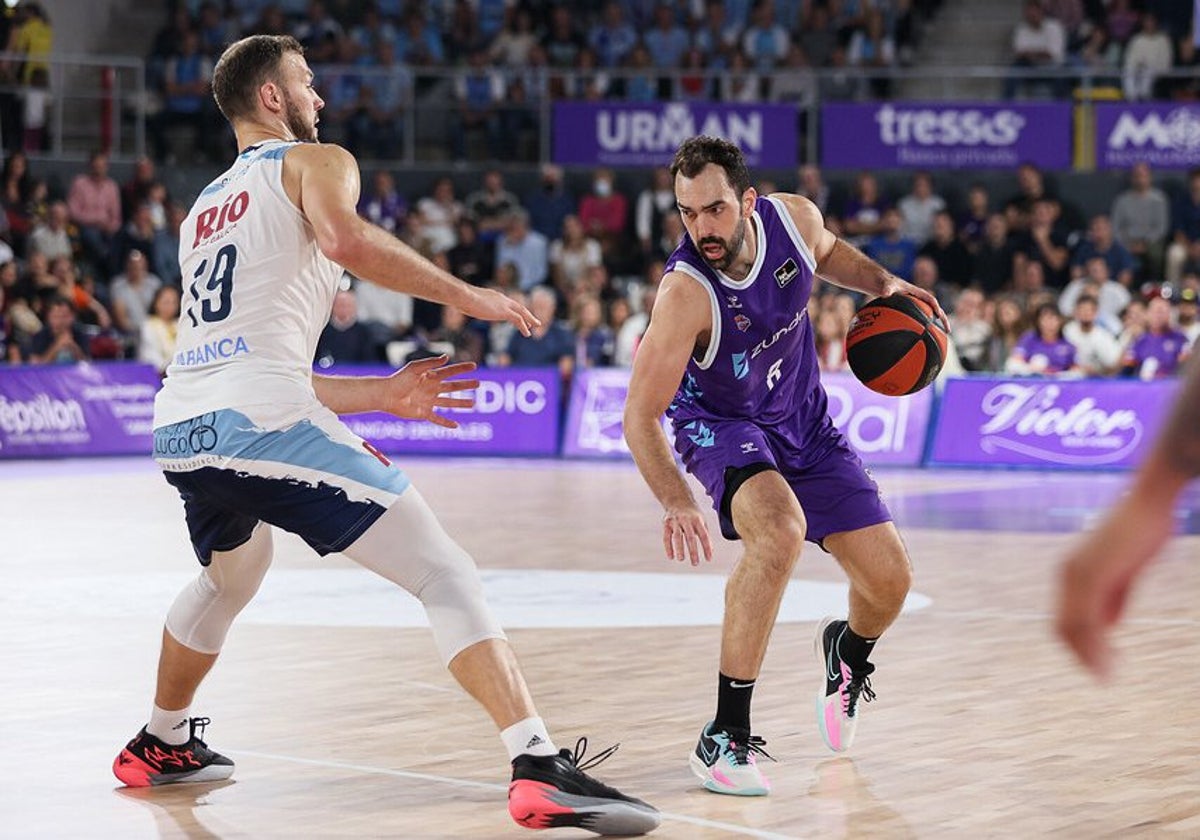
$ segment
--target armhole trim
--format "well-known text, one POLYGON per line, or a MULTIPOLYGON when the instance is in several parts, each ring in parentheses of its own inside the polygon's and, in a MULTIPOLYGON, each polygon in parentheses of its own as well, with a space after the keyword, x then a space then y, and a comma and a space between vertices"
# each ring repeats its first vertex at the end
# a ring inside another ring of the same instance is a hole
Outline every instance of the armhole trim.
POLYGON ((766 196, 766 199, 772 203, 784 227, 793 243, 811 272, 815 275, 817 271, 815 258, 810 248, 801 235, 785 204, 779 199, 773 196, 766 196))
POLYGON ((678 271, 690 277, 700 284, 707 292, 710 300, 712 319, 712 326, 710 340, 704 358, 697 360, 693 359, 700 369, 707 370, 715 360, 720 344, 722 328, 720 305, 712 284, 693 266, 685 262, 679 261, 672 267, 670 271, 678 271))

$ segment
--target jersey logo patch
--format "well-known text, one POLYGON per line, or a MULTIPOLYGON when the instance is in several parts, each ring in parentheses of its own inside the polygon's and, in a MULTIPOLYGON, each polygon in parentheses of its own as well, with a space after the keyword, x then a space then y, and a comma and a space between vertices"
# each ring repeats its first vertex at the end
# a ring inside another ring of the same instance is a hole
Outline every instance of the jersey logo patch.
POLYGON ((195 235, 192 248, 195 248, 232 230, 232 226, 244 215, 250 202, 250 195, 244 190, 233 196, 227 197, 221 205, 210 207, 200 212, 196 219, 195 235))
POLYGON ((749 372, 749 363, 746 352, 732 354, 732 364, 735 377, 740 380, 746 378, 749 372))
POLYGON ((739 313, 734 316, 734 323, 739 331, 746 332, 752 324, 751 320, 743 314, 739 313))
POLYGON ((794 259, 789 257, 785 262, 774 271, 774 276, 780 288, 786 287, 799 273, 798 267, 794 259))
POLYGON ((738 310, 742 309, 742 305, 738 298, 738 296, 734 294, 727 294, 727 308, 734 310, 738 310))

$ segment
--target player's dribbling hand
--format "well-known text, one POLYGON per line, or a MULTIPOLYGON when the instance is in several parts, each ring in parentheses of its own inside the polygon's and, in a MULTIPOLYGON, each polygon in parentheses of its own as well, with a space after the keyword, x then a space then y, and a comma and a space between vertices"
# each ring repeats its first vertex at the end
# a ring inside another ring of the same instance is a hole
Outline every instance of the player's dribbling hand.
POLYGON ((902 280, 893 276, 880 296, 885 297, 898 293, 907 295, 923 301, 929 305, 948 331, 950 330, 950 323, 947 315, 931 292, 916 285, 902 280))
POLYGON ((475 403, 474 396, 452 396, 462 392, 475 390, 479 385, 479 379, 449 379, 455 376, 471 372, 477 367, 473 362, 447 364, 448 356, 442 355, 410 362, 386 379, 389 399, 386 404, 388 412, 403 418, 428 421, 447 428, 458 428, 458 423, 434 409, 470 408, 475 403))
POLYGON ((711 562, 712 556, 712 545, 704 517, 700 510, 694 506, 690 508, 670 509, 665 513, 663 527, 663 541, 667 559, 681 561, 690 561, 692 566, 698 566, 703 552, 703 560, 711 562))
POLYGON ((487 321, 506 321, 514 325, 526 337, 531 336, 531 330, 542 323, 523 304, 494 289, 475 289, 475 299, 462 308, 465 314, 487 321))

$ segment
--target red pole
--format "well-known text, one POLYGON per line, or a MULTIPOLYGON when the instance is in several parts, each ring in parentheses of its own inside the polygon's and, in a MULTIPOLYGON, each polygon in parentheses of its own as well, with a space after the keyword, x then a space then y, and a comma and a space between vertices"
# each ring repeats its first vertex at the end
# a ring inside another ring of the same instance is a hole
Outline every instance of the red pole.
POLYGON ((107 154, 112 151, 113 135, 112 116, 113 110, 114 68, 107 66, 101 70, 101 89, 102 95, 100 101, 100 148, 107 154))

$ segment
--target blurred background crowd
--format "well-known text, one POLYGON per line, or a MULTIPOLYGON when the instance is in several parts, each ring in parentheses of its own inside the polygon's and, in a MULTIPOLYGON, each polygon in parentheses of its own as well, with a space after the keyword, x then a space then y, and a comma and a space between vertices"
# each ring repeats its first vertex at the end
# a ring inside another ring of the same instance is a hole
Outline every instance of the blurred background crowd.
MULTIPOLYGON (((513 162, 529 161, 546 99, 797 101, 888 97, 893 77, 875 69, 911 65, 921 39, 935 28, 943 5, 933 0, 616 0, 570 3, 535 0, 446 0, 442 2, 319 0, 168 3, 152 43, 141 45, 154 102, 147 118, 148 154, 114 178, 107 153, 97 151, 69 177, 38 172, 46 125, 26 103, 41 83, 39 57, 49 53, 53 23, 38 3, 21 3, 5 21, 10 59, 1 65, 0 114, 6 151, 0 181, 0 351, 7 364, 40 364, 87 359, 141 359, 164 369, 172 357, 182 284, 177 259, 180 226, 193 195, 172 194, 162 173, 184 161, 217 174, 235 150, 207 88, 222 45, 250 32, 291 33, 304 44, 326 104, 320 127, 322 140, 341 142, 366 160, 360 212, 466 282, 497 287, 526 301, 545 325, 531 338, 346 277, 314 360, 319 365, 404 360, 441 351, 485 365, 557 366, 566 378, 578 367, 629 365, 646 326, 665 261, 683 234, 667 170, 565 170, 552 164, 526 165, 520 188, 509 183, 513 162), (403 141, 413 99, 440 101, 448 121, 442 141, 451 171, 420 181, 388 164, 403 141), (868 68, 867 74, 828 72, 839 67, 868 68)), ((1110 206, 1083 205, 1059 194, 1054 175, 1029 164, 979 183, 954 172, 828 173, 811 163, 757 184, 759 192, 789 191, 807 196, 823 210, 829 226, 895 273, 933 291, 953 320, 951 374, 973 372, 1154 378, 1173 375, 1200 333, 1200 172, 1157 173, 1143 163, 1130 169, 1110 206)), ((1046 0, 1014 4, 1008 59, 1015 71, 1002 95, 1028 99, 1072 95, 1058 68, 1085 67, 1125 98, 1194 98, 1196 80, 1170 71, 1197 63, 1190 2, 1046 0)), ((845 369, 844 337, 859 298, 819 284, 810 314, 823 367, 845 369)))

